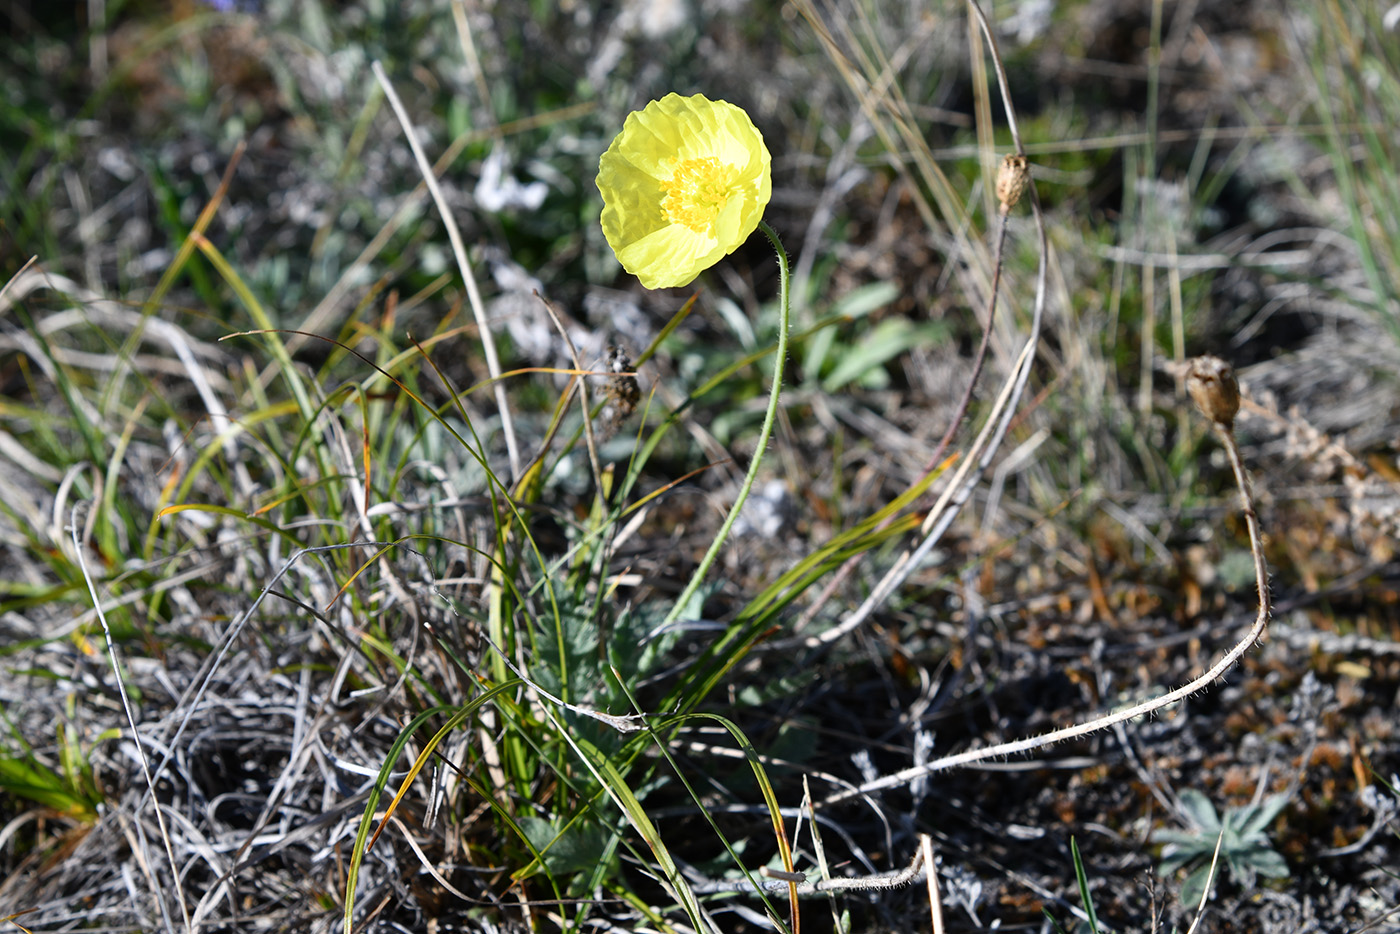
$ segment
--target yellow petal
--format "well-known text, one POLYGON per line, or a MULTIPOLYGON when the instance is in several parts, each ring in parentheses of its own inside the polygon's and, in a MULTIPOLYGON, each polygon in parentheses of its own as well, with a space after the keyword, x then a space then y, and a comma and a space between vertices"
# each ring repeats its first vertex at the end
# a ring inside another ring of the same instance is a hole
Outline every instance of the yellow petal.
POLYGON ((718 241, 697 233, 682 225, 668 225, 617 250, 618 259, 627 270, 637 276, 645 288, 654 289, 688 285, 702 271, 717 262, 725 253, 718 241))

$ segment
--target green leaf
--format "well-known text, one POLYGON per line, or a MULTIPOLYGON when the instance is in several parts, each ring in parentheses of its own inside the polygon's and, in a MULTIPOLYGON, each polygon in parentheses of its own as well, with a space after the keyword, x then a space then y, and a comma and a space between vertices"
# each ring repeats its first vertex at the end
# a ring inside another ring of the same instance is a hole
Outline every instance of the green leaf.
POLYGON ((1251 804, 1237 811, 1241 837, 1245 839, 1262 834, 1287 805, 1289 797, 1280 793, 1268 797, 1258 804, 1251 804))
POLYGON ((1188 876, 1181 889, 1181 900, 1183 904, 1192 908, 1200 904, 1206 885, 1211 879, 1211 863, 1206 863, 1188 876))
POLYGON ((1088 928, 1094 934, 1098 934, 1099 928, 1096 913, 1089 889, 1087 877, 1076 840, 1072 835, 1071 840, 1071 852, 1077 881, 1084 909, 1088 917, 1088 928))
POLYGON ((1184 814, 1196 829, 1214 835, 1218 835, 1222 827, 1217 811, 1208 798, 1201 792, 1195 789, 1185 789, 1179 796, 1184 814))
POLYGON ((801 372, 804 380, 817 380, 837 337, 836 329, 827 328, 814 335, 806 344, 801 372))
POLYGON ((1266 847, 1260 847, 1249 852, 1245 860, 1253 870, 1259 874, 1268 878, 1286 878, 1290 877, 1290 871, 1283 856, 1274 849, 1266 847))
POLYGON ((861 318, 888 304, 899 295, 899 287, 892 282, 882 281, 859 287, 846 294, 833 305, 833 312, 853 319, 861 318))
POLYGON ((608 851, 608 832, 598 825, 578 823, 570 827, 562 827, 558 823, 539 817, 522 817, 517 821, 533 848, 540 852, 549 871, 556 875, 567 875, 594 869, 608 851))
POLYGON ((1190 847, 1169 847, 1164 851, 1159 868, 1159 874, 1166 876, 1171 875, 1180 869, 1204 856, 1208 856, 1213 852, 1213 848, 1202 850, 1194 841, 1190 847))
POLYGON ((1175 850, 1184 848, 1191 849, 1198 849, 1199 842, 1202 838, 1202 834, 1198 832, 1192 832, 1160 829, 1153 832, 1151 837, 1154 842, 1169 844, 1169 849, 1175 850))
POLYGON ((96 817, 91 803, 68 787, 59 775, 46 767, 11 757, 0 757, 0 789, 11 795, 27 799, 52 808, 67 815, 86 820, 96 817))
POLYGON ((891 318, 879 323, 872 332, 859 340, 837 363, 834 369, 822 382, 822 388, 828 392, 835 392, 899 355, 922 343, 931 343, 944 335, 943 328, 931 325, 919 326, 904 318, 891 318))

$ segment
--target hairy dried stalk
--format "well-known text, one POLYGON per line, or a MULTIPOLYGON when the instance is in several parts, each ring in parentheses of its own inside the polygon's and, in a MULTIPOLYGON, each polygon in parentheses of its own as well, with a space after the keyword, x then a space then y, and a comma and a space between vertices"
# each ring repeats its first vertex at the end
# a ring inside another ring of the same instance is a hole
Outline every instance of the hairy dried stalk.
POLYGON ((881 790, 904 785, 920 777, 977 762, 1008 757, 1093 733, 1114 725, 1152 713, 1205 688, 1228 671, 1265 633, 1270 615, 1271 599, 1261 534, 1248 475, 1245 471, 1233 429, 1233 418, 1238 405, 1238 393, 1232 369, 1218 358, 1206 357, 1193 360, 1187 374, 1188 391, 1209 419, 1228 455, 1239 493, 1241 508, 1246 521, 1254 563, 1259 606, 1255 620, 1243 636, 1215 664, 1193 680, 1165 694, 1094 719, 1037 736, 958 753, 835 793, 816 804, 819 808, 881 790), (1229 406, 1230 389, 1234 387, 1234 407, 1229 406))

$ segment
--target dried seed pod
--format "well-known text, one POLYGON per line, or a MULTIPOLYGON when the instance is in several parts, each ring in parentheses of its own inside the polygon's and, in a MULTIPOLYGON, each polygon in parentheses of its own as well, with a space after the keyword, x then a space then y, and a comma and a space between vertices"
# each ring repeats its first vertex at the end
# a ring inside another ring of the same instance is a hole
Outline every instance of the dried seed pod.
POLYGON ((1017 154, 1008 154, 1003 159, 999 169, 996 184, 996 194, 1001 204, 1000 213, 1006 215, 1022 196, 1028 186, 1030 177, 1029 164, 1024 156, 1017 154))
POLYGON ((1186 389, 1195 404, 1205 416, 1228 431, 1233 429, 1233 422, 1240 406, 1239 386, 1233 369, 1226 361, 1214 356, 1202 356, 1190 360, 1186 372, 1186 389))
POLYGON ((609 403, 609 415, 606 434, 610 435, 616 432, 622 422, 634 412, 641 395, 639 384, 633 371, 633 364, 626 350, 618 346, 608 346, 605 363, 610 375, 604 393, 609 403))

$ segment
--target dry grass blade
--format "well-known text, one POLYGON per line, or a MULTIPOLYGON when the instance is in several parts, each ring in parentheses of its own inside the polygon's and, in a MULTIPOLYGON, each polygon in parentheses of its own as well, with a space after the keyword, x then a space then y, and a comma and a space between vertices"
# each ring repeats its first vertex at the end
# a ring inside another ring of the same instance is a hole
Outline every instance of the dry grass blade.
MULTIPOLYGON (((574 376, 580 398, 580 404, 585 442, 595 483, 600 492, 604 489, 603 472, 599 458, 592 420, 591 408, 585 375, 574 376)), ((545 308, 553 324, 567 347, 576 373, 582 374, 584 370, 578 351, 566 327, 554 305, 542 296, 537 296, 545 308)), ((543 450, 536 460, 544 456, 543 450)))
MULTIPOLYGON (((840 9, 831 8, 827 17, 813 0, 802 0, 798 8, 822 43, 827 54, 856 98, 901 174, 910 182, 910 191, 929 231, 944 229, 955 239, 955 252, 967 260, 966 272, 972 280, 967 288, 968 294, 986 294, 991 277, 992 259, 984 245, 969 235, 970 219, 958 193, 934 158, 895 79, 895 60, 885 58, 863 7, 856 5, 860 23, 858 30, 840 9), (853 63, 844 50, 850 48, 858 61, 853 63), (938 210, 930 203, 924 192, 930 193, 938 210), (827 25, 830 21, 841 38, 827 25), (945 224, 937 222, 940 214, 945 224)), ((920 37, 911 37, 910 48, 920 37)))
POLYGON ((1200 901, 1195 910, 1195 916, 1186 934, 1195 934, 1200 925, 1206 916, 1206 908, 1217 873, 1225 833, 1223 829, 1217 839, 1215 848, 1206 877, 1200 901))
POLYGON ((932 844, 932 838, 927 834, 921 834, 919 838, 920 842, 920 851, 924 864, 927 868, 926 877, 931 915, 931 926, 933 934, 943 934, 944 928, 941 901, 937 879, 938 875, 932 844))
MULTIPOLYGON (((113 674, 141 768, 165 849, 176 900, 179 905, 185 931, 192 930, 188 910, 183 891, 180 865, 177 861, 162 806, 155 798, 154 778, 145 751, 145 742, 138 727, 125 684, 125 676, 110 629, 93 581, 87 567, 84 542, 80 537, 79 515, 91 504, 80 503, 73 508, 71 515, 70 533, 77 561, 102 626, 113 674)), ((162 895, 158 869, 149 866, 148 875, 155 887, 157 901, 166 930, 171 934, 175 931, 166 900, 162 895)), ((137 829, 143 839, 142 825, 138 822, 137 829)))
POLYGON ((502 372, 490 324, 460 232, 438 184, 436 174, 418 142, 411 120, 378 60, 372 63, 372 70, 399 120, 423 178, 436 205, 449 238, 479 331, 479 336, 489 372, 492 378, 494 392, 513 479, 520 479, 521 465, 512 412, 501 377, 502 372))

